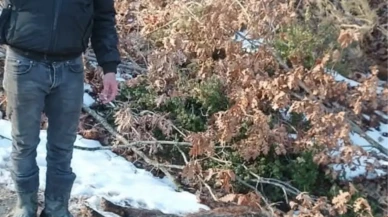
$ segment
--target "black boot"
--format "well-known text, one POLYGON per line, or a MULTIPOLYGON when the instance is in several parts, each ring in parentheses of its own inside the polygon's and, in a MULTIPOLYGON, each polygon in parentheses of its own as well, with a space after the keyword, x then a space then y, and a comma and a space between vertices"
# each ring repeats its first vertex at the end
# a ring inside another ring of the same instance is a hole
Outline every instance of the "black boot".
POLYGON ((69 202, 72 188, 74 181, 76 177, 74 173, 70 175, 59 175, 61 176, 47 173, 45 196, 45 206, 40 216, 41 217, 74 217, 69 211, 69 202))
POLYGON ((45 200, 45 207, 40 216, 41 217, 73 217, 73 215, 69 212, 68 207, 68 203, 69 197, 58 199, 59 198, 53 199, 55 198, 50 198, 46 197, 45 200))
POLYGON ((37 217, 38 199, 37 192, 27 193, 23 193, 17 192, 17 202, 15 207, 10 216, 15 217, 37 217))

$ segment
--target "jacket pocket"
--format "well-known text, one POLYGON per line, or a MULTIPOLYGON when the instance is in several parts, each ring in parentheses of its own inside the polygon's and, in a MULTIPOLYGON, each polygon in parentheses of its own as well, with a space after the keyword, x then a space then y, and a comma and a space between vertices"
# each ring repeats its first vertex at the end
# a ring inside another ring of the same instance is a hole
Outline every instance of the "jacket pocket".
POLYGON ((7 32, 9 25, 12 9, 12 5, 10 4, 8 4, 7 8, 3 8, 1 12, 0 19, 0 44, 5 44, 6 42, 6 38, 7 32))

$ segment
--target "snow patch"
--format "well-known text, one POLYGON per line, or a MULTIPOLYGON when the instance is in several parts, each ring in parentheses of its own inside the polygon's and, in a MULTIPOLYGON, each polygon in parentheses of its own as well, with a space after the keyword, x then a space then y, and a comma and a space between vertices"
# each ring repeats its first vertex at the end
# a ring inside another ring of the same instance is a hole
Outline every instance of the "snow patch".
MULTIPOLYGON (((372 166, 378 166, 387 165, 388 161, 378 160, 374 157, 370 156, 361 156, 359 157, 354 157, 353 160, 352 165, 337 164, 333 164, 333 169, 338 170, 343 170, 342 178, 349 180, 361 176, 366 176, 366 178, 371 179, 378 177, 387 175, 387 171, 380 169, 376 169, 373 173, 369 171, 372 166)), ((369 128, 366 134, 385 148, 388 149, 388 138, 383 135, 383 133, 388 133, 388 124, 380 123, 379 130, 377 130, 374 128, 369 128)), ((351 133, 350 136, 353 145, 357 145, 363 148, 367 152, 375 152, 380 155, 384 155, 380 151, 375 148, 367 141, 357 133, 351 133)), ((334 77, 335 80, 341 82, 345 82, 352 87, 356 87, 360 85, 360 83, 350 79, 346 78, 336 71, 329 69, 325 69, 326 72, 334 77)), ((385 89, 381 87, 377 87, 377 94, 381 93, 385 89)), ((380 111, 375 112, 384 118, 387 116, 380 111)), ((368 120, 371 118, 367 115, 363 113, 363 117, 368 120)), ((334 154, 335 156, 338 152, 334 154)))
POLYGON ((91 97, 88 93, 84 93, 83 97, 83 101, 84 105, 88 107, 94 104, 95 103, 95 99, 91 97))
POLYGON ((247 32, 248 31, 239 31, 237 32, 236 32, 233 38, 234 41, 238 42, 242 42, 242 47, 245 51, 249 53, 256 52, 261 45, 263 45, 264 41, 264 39, 251 39, 247 32))
MULTIPOLYGON (((336 81, 341 82, 346 82, 348 85, 352 87, 356 87, 360 85, 360 83, 353 80, 347 78, 343 76, 338 72, 334 70, 326 68, 325 67, 325 72, 333 76, 336 81)), ((381 87, 377 87, 376 91, 379 95, 385 89, 381 87)))
MULTIPOLYGON (((94 151, 90 151, 75 149, 72 164, 73 169, 77 176, 74 185, 72 193, 72 197, 85 197, 90 198, 87 203, 94 204, 96 200, 95 197, 103 197, 115 203, 122 205, 130 205, 134 207, 139 207, 147 209, 156 209, 168 214, 180 214, 196 212, 202 209, 209 209, 207 206, 200 204, 197 200, 195 195, 187 192, 176 192, 172 186, 169 180, 156 178, 149 172, 145 170, 136 168, 132 163, 108 150, 94 151)), ((9 159, 11 151, 12 145, 10 140, 11 136, 11 123, 6 120, 0 120, 0 136, 3 137, 0 141, 0 184, 6 184, 12 191, 14 188, 9 171, 10 165, 9 159)), ((37 161, 40 171, 40 189, 44 191, 45 185, 45 173, 47 169, 46 160, 46 145, 47 130, 40 130, 40 137, 41 141, 37 149, 37 161)), ((89 147, 99 147, 102 145, 98 141, 90 140, 78 136, 75 143, 76 146, 89 147)))

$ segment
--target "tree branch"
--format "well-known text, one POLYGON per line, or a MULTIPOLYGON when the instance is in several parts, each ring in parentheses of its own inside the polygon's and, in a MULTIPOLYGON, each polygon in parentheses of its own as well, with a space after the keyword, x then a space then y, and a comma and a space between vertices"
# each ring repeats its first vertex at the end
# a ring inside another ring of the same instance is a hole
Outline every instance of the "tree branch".
POLYGON ((134 147, 137 145, 148 145, 157 144, 176 145, 187 146, 191 146, 191 144, 187 142, 182 142, 168 141, 160 140, 154 141, 148 140, 150 141, 137 141, 129 142, 128 140, 128 144, 116 146, 110 146, 94 147, 90 147, 74 146, 74 148, 87 151, 109 150, 116 149, 121 149, 134 147))
MULTIPOLYGON (((370 137, 353 121, 349 119, 346 120, 350 126, 352 131, 357 133, 363 138, 368 141, 371 145, 377 149, 382 153, 388 156, 388 149, 387 149, 383 146, 370 137)), ((269 45, 269 46, 271 53, 282 68, 287 72, 288 72, 293 69, 291 69, 274 50, 272 46, 269 45)), ((313 100, 316 100, 312 92, 303 81, 298 81, 298 83, 299 87, 309 94, 309 96, 313 97, 313 100)), ((238 35, 249 43, 253 46, 258 47, 253 41, 253 40, 248 38, 241 34, 241 33, 237 32, 238 35)), ((294 92, 291 92, 291 96, 292 95, 300 99, 304 99, 300 95, 294 92)), ((331 109, 327 107, 327 106, 320 102, 321 106, 327 110, 331 110, 331 109)))
MULTIPOLYGON (((176 185, 174 186, 176 190, 179 190, 181 186, 180 185, 176 180, 163 165, 151 159, 147 156, 141 151, 135 147, 133 147, 134 144, 129 142, 128 140, 121 135, 114 129, 108 124, 106 120, 91 109, 89 107, 83 106, 83 110, 89 114, 99 122, 110 134, 120 142, 124 144, 125 146, 129 148, 137 155, 144 159, 145 162, 155 167, 160 169, 166 176, 169 179, 176 185)), ((114 146, 117 147, 121 147, 119 146, 114 146)))

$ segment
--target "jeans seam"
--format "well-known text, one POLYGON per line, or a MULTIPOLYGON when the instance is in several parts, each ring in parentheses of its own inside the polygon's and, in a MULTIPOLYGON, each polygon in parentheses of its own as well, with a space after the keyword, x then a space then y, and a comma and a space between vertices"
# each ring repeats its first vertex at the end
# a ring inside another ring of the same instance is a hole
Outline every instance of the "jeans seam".
MULTIPOLYGON (((52 84, 50 88, 51 89, 53 89, 55 87, 56 83, 56 68, 53 62, 52 69, 51 70, 53 71, 53 75, 52 84)), ((50 74, 51 76, 51 72, 50 70, 50 74)))

